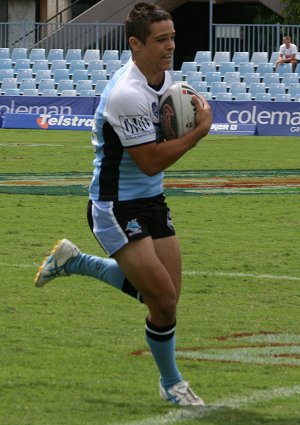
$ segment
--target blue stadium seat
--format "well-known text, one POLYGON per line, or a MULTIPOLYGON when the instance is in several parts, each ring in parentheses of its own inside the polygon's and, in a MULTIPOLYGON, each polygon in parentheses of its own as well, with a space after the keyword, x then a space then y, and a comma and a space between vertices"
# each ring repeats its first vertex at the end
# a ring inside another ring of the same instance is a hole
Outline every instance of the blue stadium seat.
POLYGON ((119 50, 113 49, 105 49, 102 56, 103 65, 106 66, 108 61, 113 60, 119 60, 119 50))
POLYGON ((202 72, 200 71, 188 71, 187 75, 186 76, 186 82, 189 84, 194 81, 202 81, 202 72))
POLYGON ((228 86, 229 91, 234 95, 238 93, 245 93, 246 91, 246 83, 244 82, 231 82, 228 86))
POLYGON ((102 60, 91 60, 88 65, 87 67, 88 75, 91 75, 94 70, 102 70, 104 69, 103 62, 102 60))
POLYGON ((266 91, 265 83, 257 82, 251 82, 249 86, 249 93, 251 93, 251 98, 254 99, 255 99, 258 93, 265 93, 266 91))
POLYGON ((54 80, 50 78, 51 79, 41 79, 38 84, 38 90, 39 94, 42 94, 44 90, 49 89, 55 89, 55 85, 54 80))
POLYGON ((50 65, 51 74, 52 76, 54 75, 56 70, 59 69, 67 69, 66 59, 59 59, 61 60, 55 59, 54 59, 50 65))
POLYGON ((66 53, 65 59, 67 65, 70 65, 72 61, 82 60, 82 51, 81 49, 69 48, 66 53))
POLYGON ((255 67, 256 67, 261 63, 265 63, 269 62, 268 53, 269 52, 261 52, 255 51, 257 52, 253 52, 251 58, 251 62, 253 62, 255 67))
POLYGON ((207 83, 208 88, 210 87, 213 82, 221 82, 221 73, 218 71, 214 72, 207 72, 205 76, 205 80, 207 83))
POLYGON ((183 61, 180 68, 182 72, 183 77, 185 78, 188 72, 191 71, 197 71, 197 63, 193 61, 183 61))
POLYGON ((228 87, 234 82, 240 82, 240 73, 236 71, 232 72, 226 72, 223 78, 223 81, 225 81, 227 87, 228 87))
POLYGON ((194 60, 197 64, 198 68, 204 62, 211 62, 212 60, 212 55, 211 51, 196 51, 194 58, 194 60))
POLYGON ((8 89, 18 88, 17 86, 17 82, 16 78, 4 78, 1 85, 1 93, 5 93, 5 90, 8 89))
POLYGON ((246 87, 249 88, 251 83, 260 83, 260 74, 250 72, 252 73, 247 73, 244 75, 243 82, 247 83, 246 84, 246 87))
POLYGON ((70 76, 72 76, 74 72, 75 69, 80 69, 84 70, 85 69, 85 65, 83 60, 71 60, 70 64, 69 65, 69 72, 70 76))
POLYGON ((173 82, 182 81, 183 81, 183 75, 181 70, 170 70, 169 72, 171 76, 173 82))
POLYGON ((59 93, 57 93, 61 95, 59 96, 66 97, 75 97, 76 95, 76 90, 72 89, 65 89, 63 90, 59 93))
POLYGON ((251 94, 247 92, 238 92, 234 94, 232 94, 233 98, 237 101, 247 101, 251 100, 251 94))
POLYGON ((42 60, 35 60, 33 63, 32 67, 32 71, 34 75, 36 74, 38 70, 48 70, 49 68, 48 60, 46 59, 42 60))
POLYGON ((249 62, 250 56, 248 51, 240 51, 238 52, 234 52, 232 58, 232 62, 234 62, 236 67, 238 68, 241 62, 249 62))
POLYGON ((56 60, 64 60, 64 52, 62 48, 51 48, 48 53, 47 58, 49 65, 52 65, 53 61, 56 60))
POLYGON ((17 88, 5 88, 3 94, 6 96, 15 96, 20 95, 19 89, 17 88))
POLYGON ((95 87, 94 91, 95 89, 95 95, 101 95, 104 89, 108 83, 108 80, 98 80, 96 83, 95 87))
POLYGON ((263 78, 266 73, 270 73, 273 72, 273 65, 270 63, 259 63, 257 67, 256 72, 260 74, 261 79, 263 78))
POLYGON ((19 59, 28 59, 28 49, 26 48, 13 48, 11 55, 11 56, 12 63, 14 63, 19 59))
POLYGON ((100 60, 100 50, 98 49, 86 49, 84 53, 83 59, 85 64, 88 65, 91 60, 100 60))
POLYGON ((13 78, 14 76, 14 72, 12 68, 8 69, 0 69, 0 83, 2 83, 3 79, 6 78, 13 78))
POLYGON ((272 100, 271 97, 270 93, 257 93, 255 97, 255 101, 270 101, 272 100))
POLYGON ((285 84, 283 83, 271 83, 269 87, 269 92, 272 98, 276 98, 274 97, 278 94, 285 94, 286 92, 285 84))
POLYGON ((10 59, 0 59, 0 69, 12 69, 12 60, 10 59))
POLYGON ((69 78, 69 70, 67 69, 57 69, 54 71, 54 75, 51 77, 53 78, 55 83, 57 84, 60 80, 68 80, 69 78))
POLYGON ((228 92, 224 93, 217 93, 215 97, 215 100, 222 101, 231 101, 232 99, 232 93, 228 92))
POLYGON ((212 97, 217 97, 215 96, 219 93, 225 93, 227 92, 226 83, 224 82, 219 82, 215 81, 211 83, 210 92, 212 93, 212 97))
POLYGON ((74 84, 78 84, 76 83, 80 80, 88 80, 88 71, 85 69, 75 69, 73 75, 73 80, 74 84))
POLYGON ((21 89, 20 92, 23 96, 38 96, 39 92, 38 94, 38 89, 34 88, 25 88, 21 93, 21 89))
POLYGON ((288 93, 291 95, 292 99, 296 99, 296 97, 300 95, 300 83, 293 83, 295 84, 291 84, 288 89, 288 93))
POLYGON ((241 62, 239 65, 238 71, 240 72, 240 76, 243 77, 244 77, 246 73, 254 73, 254 63, 252 62, 241 62))
POLYGON ((229 62, 231 61, 230 52, 228 51, 216 51, 214 54, 213 60, 216 64, 217 68, 219 67, 222 62, 229 62))
POLYGON ((93 70, 90 76, 92 82, 94 86, 98 80, 107 80, 107 78, 106 71, 102 69, 103 70, 93 70))
POLYGON ((92 80, 80 80, 77 82, 76 89, 76 93, 80 95, 81 91, 86 90, 93 90, 92 80))
POLYGON ((16 77, 19 71, 19 70, 24 69, 31 69, 29 61, 29 59, 17 59, 14 65, 14 73, 16 77))
POLYGON ((121 64, 124 65, 125 65, 131 57, 131 50, 125 50, 127 49, 123 50, 122 51, 120 56, 121 64))
POLYGON ((269 62, 273 65, 273 69, 275 68, 275 64, 279 56, 279 52, 277 50, 276 52, 272 52, 270 57, 269 62))
POLYGON ((37 60, 45 60, 46 58, 46 52, 44 48, 34 48, 30 50, 29 54, 29 58, 30 64, 32 64, 37 60))
POLYGON ((33 78, 32 73, 32 69, 28 68, 30 69, 19 69, 19 70, 16 76, 18 84, 19 82, 20 84, 22 80, 25 79, 31 79, 33 78))
POLYGON ((36 83, 34 78, 25 78, 20 82, 19 91, 20 89, 20 94, 23 94, 24 90, 27 89, 36 89, 36 83))
MULTIPOLYGON (((57 84, 57 90, 58 94, 61 94, 63 90, 74 90, 73 80, 69 80, 71 79, 67 80, 59 80, 57 84)), ((76 94, 76 91, 75 92, 76 94)))
POLYGON ((79 94, 80 97, 91 97, 95 96, 95 91, 92 89, 88 90, 82 90, 78 93, 77 91, 77 95, 79 94))
POLYGON ((299 77, 298 73, 285 73, 282 75, 282 79, 281 82, 284 83, 285 83, 287 89, 289 88, 291 84, 299 83, 299 77))
POLYGON ((207 91, 207 82, 205 81, 191 81, 190 85, 199 93, 202 93, 207 91))
POLYGON ((204 62, 201 64, 200 71, 201 71, 203 76, 204 76, 208 73, 206 72, 216 72, 216 66, 215 62, 204 62))
POLYGON ((235 72, 236 70, 236 68, 234 62, 222 62, 219 67, 219 71, 221 72, 221 77, 224 77, 225 73, 228 72, 235 72))
POLYGON ((10 49, 8 48, 0 48, 0 59, 10 59, 10 49))
POLYGON ((57 96, 58 94, 56 89, 44 89, 41 94, 43 96, 57 96))
POLYGON ((290 102, 292 99, 290 94, 286 93, 283 93, 275 95, 274 101, 279 102, 290 102))
MULTIPOLYGON (((51 71, 49 70, 38 70, 35 76, 36 83, 39 84, 42 79, 51 79, 51 71)), ((20 74, 20 71, 19 72, 20 74)))
POLYGON ((212 100, 212 96, 211 92, 207 91, 205 92, 198 92, 198 94, 202 96, 207 100, 212 100))
POLYGON ((108 77, 112 74, 122 66, 120 60, 108 60, 105 67, 106 73, 108 77))
POLYGON ((291 73, 293 72, 292 68, 292 64, 290 63, 285 63, 283 64, 278 64, 276 68, 276 72, 279 73, 280 77, 281 77, 286 73, 291 73))
POLYGON ((270 88, 269 87, 271 83, 279 83, 280 81, 279 74, 275 72, 269 72, 271 73, 266 73, 263 78, 263 82, 265 83, 266 87, 266 88, 270 88))

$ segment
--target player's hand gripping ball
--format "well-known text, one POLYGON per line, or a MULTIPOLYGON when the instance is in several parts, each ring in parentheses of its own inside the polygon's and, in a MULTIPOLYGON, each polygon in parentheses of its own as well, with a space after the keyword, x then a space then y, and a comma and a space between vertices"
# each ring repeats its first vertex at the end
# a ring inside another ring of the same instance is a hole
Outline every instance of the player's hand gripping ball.
POLYGON ((160 111, 160 121, 163 139, 169 140, 180 137, 193 129, 196 125, 196 108, 192 96, 197 96, 202 104, 202 101, 197 92, 192 87, 185 83, 178 82, 170 86, 165 92, 161 98, 159 107, 160 111))

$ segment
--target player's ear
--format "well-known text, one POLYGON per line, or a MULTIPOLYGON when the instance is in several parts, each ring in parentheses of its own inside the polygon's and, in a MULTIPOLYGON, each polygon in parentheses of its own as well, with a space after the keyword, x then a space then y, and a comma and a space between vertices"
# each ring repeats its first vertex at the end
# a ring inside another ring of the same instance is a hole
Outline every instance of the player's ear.
POLYGON ((133 52, 134 52, 138 51, 141 43, 136 37, 130 37, 128 41, 130 47, 133 52))

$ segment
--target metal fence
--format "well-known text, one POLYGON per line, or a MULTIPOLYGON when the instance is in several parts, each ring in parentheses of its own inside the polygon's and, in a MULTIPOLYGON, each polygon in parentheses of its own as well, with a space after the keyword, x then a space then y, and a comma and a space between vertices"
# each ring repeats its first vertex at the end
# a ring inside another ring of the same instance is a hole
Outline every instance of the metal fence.
POLYGON ((213 52, 220 51, 228 51, 232 54, 238 51, 247 51, 251 54, 256 51, 261 52, 267 52, 271 55, 272 52, 277 52, 282 42, 283 36, 290 35, 293 43, 297 45, 300 50, 300 26, 284 25, 279 24, 273 25, 256 25, 252 24, 247 25, 229 24, 211 24, 210 34, 211 48, 213 52))
POLYGON ((127 48, 127 43, 124 24, 104 23, 97 22, 80 24, 76 23, 33 23, 23 22, 21 23, 0 23, 0 47, 8 47, 12 49, 16 47, 37 48, 45 48, 47 51, 52 48, 62 48, 66 50, 69 48, 78 48, 85 50, 89 48, 98 49, 102 51, 106 49, 117 49, 121 51, 127 48))

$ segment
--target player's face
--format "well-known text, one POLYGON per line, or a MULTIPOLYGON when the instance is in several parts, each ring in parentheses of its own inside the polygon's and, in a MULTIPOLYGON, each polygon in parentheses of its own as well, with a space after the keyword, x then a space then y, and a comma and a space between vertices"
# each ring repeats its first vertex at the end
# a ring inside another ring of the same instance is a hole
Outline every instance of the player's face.
POLYGON ((152 23, 150 27, 150 32, 144 44, 138 41, 136 47, 138 51, 137 60, 139 66, 144 70, 148 70, 154 72, 160 72, 169 69, 171 65, 173 52, 175 48, 175 32, 173 23, 170 19, 152 23))

